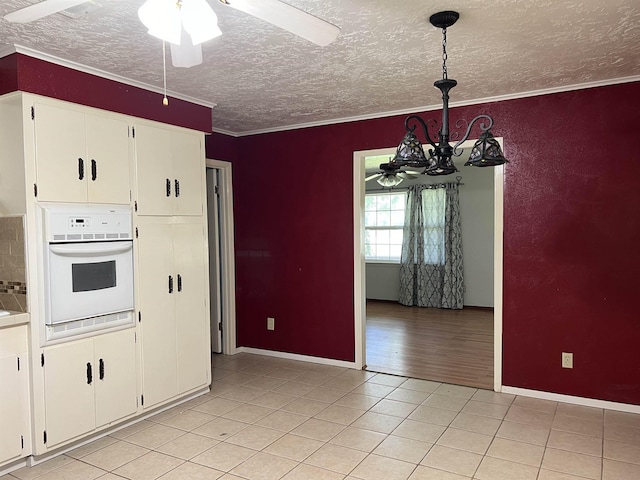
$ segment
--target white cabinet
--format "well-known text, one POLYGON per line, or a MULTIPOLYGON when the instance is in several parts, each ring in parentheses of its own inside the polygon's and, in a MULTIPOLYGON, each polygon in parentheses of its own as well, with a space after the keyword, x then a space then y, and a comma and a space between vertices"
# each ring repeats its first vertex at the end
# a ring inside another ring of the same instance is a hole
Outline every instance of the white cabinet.
POLYGON ((138 218, 137 256, 139 279, 138 295, 141 333, 142 391, 145 409, 187 391, 206 386, 210 378, 210 361, 208 303, 208 263, 206 253, 206 226, 201 223, 171 223, 176 219, 142 219, 138 218))
POLYGON ((135 333, 132 328, 91 338, 45 348, 41 362, 44 373, 45 415, 45 443, 50 447, 92 431, 97 428, 136 413, 137 407, 136 399, 137 391, 135 343, 135 333))
POLYGON ((200 216, 204 214, 203 177, 205 173, 203 134, 176 128, 152 126, 145 124, 136 124, 134 133, 136 176, 136 210, 139 215, 172 216, 200 216))
POLYGON ((27 361, 26 356, 10 355, 0 358, 0 465, 4 462, 23 456, 25 437, 29 428, 27 420, 28 400, 26 367, 27 361))
POLYGON ((32 106, 35 125, 36 176, 37 198, 41 201, 130 204, 129 123, 115 116, 93 114, 79 108, 64 108, 45 103, 36 103, 32 106))
POLYGON ((28 374, 27 338, 26 327, 0 328, 0 466, 24 456, 30 454, 28 374))

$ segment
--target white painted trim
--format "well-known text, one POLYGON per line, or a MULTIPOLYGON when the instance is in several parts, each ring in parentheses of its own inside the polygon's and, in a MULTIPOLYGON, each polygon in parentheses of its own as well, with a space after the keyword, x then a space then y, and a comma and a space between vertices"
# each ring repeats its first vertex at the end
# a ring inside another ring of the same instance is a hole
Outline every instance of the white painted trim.
MULTIPOLYGON (((157 86, 141 82, 91 67, 38 51, 30 48, 17 45, 9 45, 0 48, 0 58, 16 53, 39 59, 51 63, 89 74, 156 93, 163 94, 163 87, 157 86)), ((169 97, 189 102, 190 103, 213 109, 217 104, 193 97, 181 94, 171 91, 166 91, 169 97)))
POLYGON ((221 269, 221 277, 226 280, 222 283, 222 301, 223 307, 222 311, 223 333, 223 353, 232 355, 236 353, 237 346, 236 331, 235 258, 233 205, 232 164, 229 162, 210 159, 206 159, 206 167, 219 169, 221 182, 220 189, 221 209, 223 213, 220 223, 222 241, 220 246, 222 262, 221 269))
MULTIPOLYGON (((398 110, 380 112, 326 120, 281 126, 242 132, 235 132, 224 129, 212 128, 212 131, 234 137, 239 137, 307 128, 395 116, 442 109, 442 104, 433 104, 431 105, 398 110)), ((0 58, 7 56, 14 53, 18 53, 118 82, 158 93, 164 92, 161 87, 148 84, 114 74, 51 55, 26 47, 15 44, 0 47, 0 58)), ((640 81, 640 75, 630 76, 541 89, 467 100, 450 102, 450 108, 504 101, 578 90, 640 81)), ((218 104, 174 92, 168 92, 171 97, 213 109, 218 104)))
POLYGON ((516 387, 502 386, 502 393, 517 395, 541 399, 592 407, 631 413, 640 414, 640 405, 627 404, 623 403, 588 398, 548 392, 542 391, 532 390, 516 387))
MULTIPOLYGON (((354 304, 355 364, 357 368, 362 369, 366 367, 366 336, 359 333, 365 329, 363 323, 366 318, 366 265, 364 253, 359 247, 358 252, 354 250, 354 304)), ((364 232, 362 217, 360 212, 364 210, 364 156, 360 162, 360 159, 354 151, 353 174, 354 181, 353 196, 354 246, 356 244, 360 247, 362 245, 364 232)))
POLYGON ((27 466, 27 458, 25 457, 17 460, 13 462, 0 467, 0 479, 12 472, 19 469, 27 466))
POLYGON ((213 126, 212 131, 213 132, 233 137, 237 138, 243 136, 245 135, 243 134, 224 129, 219 129, 214 127, 213 126))
MULTIPOLYGON (((372 156, 395 154, 395 148, 374 149, 376 150, 355 151, 353 158, 353 178, 354 266, 354 310, 355 356, 357 368, 364 368, 366 361, 366 284, 365 258, 362 246, 364 242, 363 237, 364 233, 363 218, 365 188, 364 184, 365 172, 365 157, 372 156)), ((502 386, 502 339, 503 263, 504 188, 504 166, 495 167, 494 188, 494 390, 500 393, 502 386)), ((475 140, 466 140, 459 148, 469 148, 474 145, 475 140)), ((501 146, 504 152, 503 137, 495 137, 501 146)))
MULTIPOLYGON (((381 118, 399 115, 405 115, 442 109, 442 103, 406 109, 382 112, 304 123, 233 133, 221 130, 213 130, 237 137, 247 136, 322 126, 381 118)), ((640 81, 640 75, 633 76, 555 87, 515 93, 453 102, 449 104, 450 108, 490 103, 565 92, 640 81)))
MULTIPOLYGON (((503 254, 504 208, 504 165, 494 168, 495 175, 494 176, 494 356, 494 391, 500 392, 502 387, 502 350, 503 328, 503 254)), ((504 151, 502 138, 497 138, 504 151)))
POLYGON ((357 368, 354 362, 351 362, 319 357, 284 352, 261 349, 250 347, 238 347, 235 353, 244 353, 260 355, 307 362, 333 366, 348 368, 352 369, 357 368))

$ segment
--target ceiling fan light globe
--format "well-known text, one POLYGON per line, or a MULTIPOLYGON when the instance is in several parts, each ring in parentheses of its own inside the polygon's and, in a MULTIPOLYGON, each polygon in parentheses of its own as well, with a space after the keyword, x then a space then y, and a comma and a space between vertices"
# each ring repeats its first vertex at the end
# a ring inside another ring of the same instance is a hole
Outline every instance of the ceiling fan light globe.
POLYGON ((394 174, 386 174, 378 179, 377 178, 377 183, 384 187, 394 187, 402 183, 403 179, 394 174))
POLYGON ((187 68, 201 64, 203 60, 202 55, 202 50, 201 45, 193 45, 189 34, 183 30, 181 42, 179 45, 171 43, 170 45, 171 49, 171 54, 172 64, 174 67, 187 68))
POLYGON ((183 0, 181 9, 180 10, 182 25, 191 38, 193 45, 198 45, 223 34, 217 24, 218 21, 217 16, 205 0, 183 0))
POLYGON ((181 19, 174 0, 147 0, 138 10, 138 17, 148 30, 149 34, 165 41, 176 44, 180 44, 181 34, 181 19))

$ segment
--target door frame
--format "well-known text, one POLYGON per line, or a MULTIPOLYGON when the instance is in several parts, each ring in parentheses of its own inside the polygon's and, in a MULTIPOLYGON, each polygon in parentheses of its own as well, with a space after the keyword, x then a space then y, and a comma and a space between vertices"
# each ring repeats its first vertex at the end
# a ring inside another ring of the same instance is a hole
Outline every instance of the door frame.
MULTIPOLYGON (((364 223, 365 185, 365 157, 379 155, 387 155, 395 153, 395 147, 389 148, 358 151, 354 151, 353 158, 353 199, 354 255, 354 310, 355 368, 362 369, 366 367, 366 266, 364 248, 364 238, 365 232, 364 223)), ((494 168, 494 302, 494 391, 500 392, 502 388, 502 344, 503 264, 504 189, 504 165, 494 168)), ((475 140, 468 140, 461 145, 462 149, 474 146, 475 140)), ((500 145, 504 149, 502 137, 496 137, 500 145)))
POLYGON ((220 236, 221 278, 226 279, 221 284, 222 314, 223 342, 223 354, 233 355, 237 353, 236 330, 235 260, 234 229, 233 202, 232 173, 232 164, 229 162, 206 158, 206 168, 213 168, 219 171, 219 180, 220 220, 219 218, 220 236))

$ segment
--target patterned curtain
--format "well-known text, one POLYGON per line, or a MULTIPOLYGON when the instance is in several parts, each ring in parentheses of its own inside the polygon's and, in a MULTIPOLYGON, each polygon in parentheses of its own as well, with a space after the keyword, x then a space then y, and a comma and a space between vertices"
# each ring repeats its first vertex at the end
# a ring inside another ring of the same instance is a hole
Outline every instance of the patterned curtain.
POLYGON ((399 302, 404 305, 414 306, 459 309, 463 309, 463 263, 458 185, 454 183, 434 185, 416 185, 409 187, 405 212, 405 224, 403 230, 403 241, 400 274, 400 287, 399 302))

